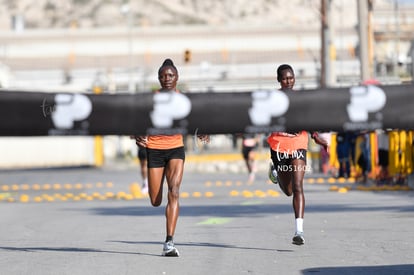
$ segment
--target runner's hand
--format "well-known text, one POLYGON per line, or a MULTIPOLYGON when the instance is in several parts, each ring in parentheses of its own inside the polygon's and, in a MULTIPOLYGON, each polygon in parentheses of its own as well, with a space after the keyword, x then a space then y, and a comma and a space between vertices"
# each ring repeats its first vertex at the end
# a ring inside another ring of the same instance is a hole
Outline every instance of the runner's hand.
POLYGON ((147 136, 135 136, 136 144, 143 147, 147 147, 147 136))
POLYGON ((209 143, 210 141, 210 136, 208 135, 197 135, 198 139, 202 142, 205 143, 209 143))

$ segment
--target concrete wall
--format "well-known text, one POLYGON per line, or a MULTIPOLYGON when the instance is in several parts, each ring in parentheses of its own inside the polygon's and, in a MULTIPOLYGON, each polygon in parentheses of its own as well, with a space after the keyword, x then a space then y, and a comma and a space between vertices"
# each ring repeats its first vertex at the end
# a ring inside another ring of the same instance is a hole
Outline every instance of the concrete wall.
POLYGON ((94 165, 95 161, 94 152, 94 137, 0 137, 0 169, 32 168, 45 167, 79 166, 88 165, 94 165))

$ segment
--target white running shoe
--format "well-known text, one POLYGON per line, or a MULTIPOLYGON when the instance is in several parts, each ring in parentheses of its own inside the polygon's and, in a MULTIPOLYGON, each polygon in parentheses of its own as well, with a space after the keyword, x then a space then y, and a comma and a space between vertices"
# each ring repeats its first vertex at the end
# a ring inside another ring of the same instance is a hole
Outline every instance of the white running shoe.
POLYGON ((296 232, 292 240, 292 243, 296 245, 303 245, 305 242, 304 235, 303 237, 303 232, 296 232))
POLYGON ((175 247, 173 241, 169 241, 165 243, 164 243, 162 255, 163 256, 177 257, 179 256, 179 252, 178 251, 175 247))
POLYGON ((248 181, 249 183, 253 183, 255 180, 255 174, 256 173, 252 172, 249 174, 248 181))
POLYGON ((144 194, 148 194, 148 185, 146 184, 144 184, 141 189, 141 193, 144 194))

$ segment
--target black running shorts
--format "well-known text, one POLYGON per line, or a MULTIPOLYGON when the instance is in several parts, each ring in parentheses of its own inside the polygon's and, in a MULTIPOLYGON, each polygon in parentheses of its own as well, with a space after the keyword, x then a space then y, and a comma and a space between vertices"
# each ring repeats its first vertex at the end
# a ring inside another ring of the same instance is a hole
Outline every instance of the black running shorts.
POLYGON ((247 160, 249 156, 249 153, 256 148, 254 147, 256 146, 250 147, 252 146, 243 146, 242 149, 242 154, 244 159, 247 160))
POLYGON ((146 160, 147 158, 147 148, 139 146, 138 149, 137 155, 139 160, 146 160))
POLYGON ((153 149, 147 148, 148 169, 149 168, 155 168, 166 167, 167 163, 172 159, 180 159, 185 160, 185 152, 184 147, 177 147, 179 148, 167 149, 153 149))
MULTIPOLYGON (((271 158, 274 166, 277 171, 295 171, 293 170, 296 169, 291 166, 292 162, 292 160, 296 159, 300 159, 304 161, 306 167, 306 158, 307 150, 303 149, 299 149, 291 154, 286 154, 274 151, 275 150, 270 150, 271 152, 271 158)), ((305 167, 304 167, 300 169, 305 169, 305 167)))

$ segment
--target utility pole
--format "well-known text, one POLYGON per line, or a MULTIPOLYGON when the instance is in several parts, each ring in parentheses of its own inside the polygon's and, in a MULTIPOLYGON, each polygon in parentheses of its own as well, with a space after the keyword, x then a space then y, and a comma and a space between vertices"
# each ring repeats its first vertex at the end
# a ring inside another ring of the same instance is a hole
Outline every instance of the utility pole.
POLYGON ((320 83, 322 88, 336 85, 336 79, 335 66, 334 62, 336 59, 336 52, 335 47, 333 41, 333 32, 331 16, 331 4, 332 0, 321 0, 321 23, 322 21, 321 30, 321 66, 320 83))
POLYGON ((395 37, 396 35, 395 41, 395 45, 394 64, 394 69, 393 71, 395 76, 399 75, 398 74, 398 69, 400 50, 400 46, 399 48, 400 41, 400 37, 399 14, 399 10, 398 1, 396 0, 394 0, 394 10, 395 30, 395 37))
POLYGON ((359 47, 360 69, 360 73, 361 83, 369 79, 370 79, 369 56, 369 44, 368 39, 369 41, 368 24, 368 0, 356 0, 358 7, 358 17, 359 39, 359 47))
POLYGON ((325 79, 327 69, 326 66, 326 42, 325 44, 327 34, 327 30, 328 26, 327 27, 326 8, 326 1, 328 0, 321 0, 321 59, 320 80, 320 87, 322 88, 326 88, 326 77, 325 79))
POLYGON ((411 40, 411 46, 410 50, 411 60, 411 76, 412 84, 414 84, 414 40, 411 40))
POLYGON ((370 78, 375 78, 376 75, 375 70, 376 66, 376 62, 374 60, 374 40, 373 19, 373 8, 374 4, 373 1, 375 0, 368 0, 368 48, 369 68, 369 74, 370 78))
POLYGON ((127 26, 128 58, 128 92, 133 93, 135 92, 135 88, 133 72, 133 32, 132 34, 133 26, 133 16, 131 8, 129 3, 126 3, 122 5, 121 9, 121 13, 127 16, 127 26))

